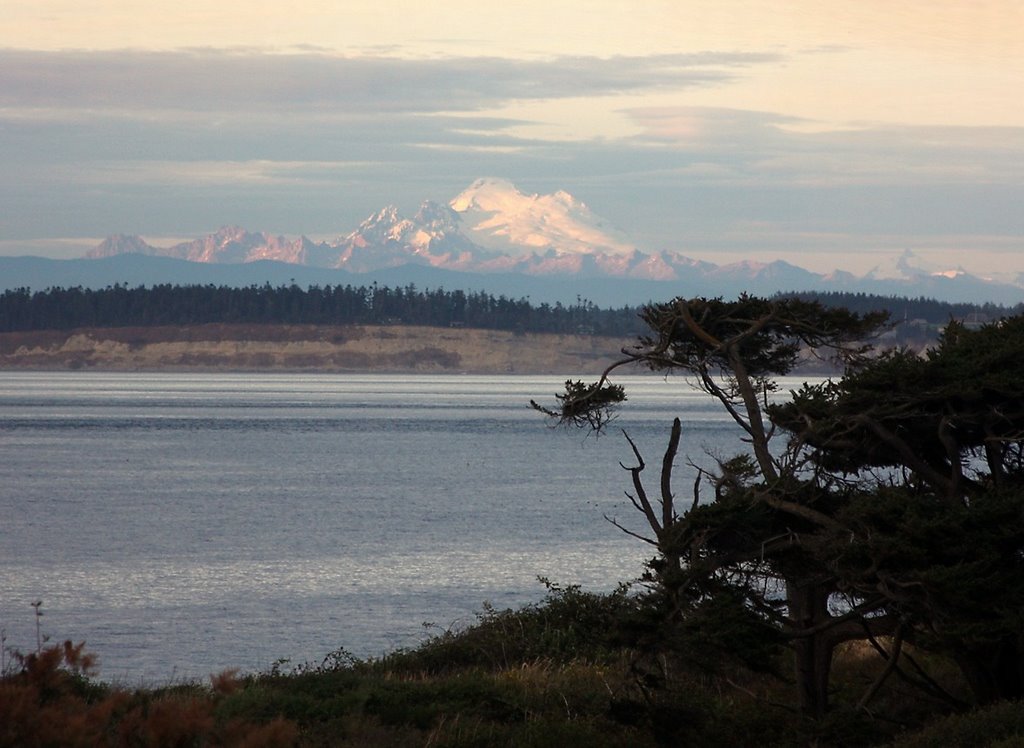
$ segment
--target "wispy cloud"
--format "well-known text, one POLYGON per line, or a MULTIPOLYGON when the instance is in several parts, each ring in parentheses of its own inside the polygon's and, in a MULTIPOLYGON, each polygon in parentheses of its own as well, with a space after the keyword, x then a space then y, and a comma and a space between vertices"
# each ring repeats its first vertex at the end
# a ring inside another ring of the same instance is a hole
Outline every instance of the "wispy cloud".
POLYGON ((105 161, 95 164, 62 165, 39 170, 35 176, 43 183, 61 180, 67 184, 87 186, 115 185, 184 186, 195 188, 214 186, 233 189, 256 186, 301 186, 314 187, 335 181, 342 175, 362 172, 374 168, 375 163, 366 161, 276 161, 261 159, 237 161, 209 160, 151 160, 139 159, 131 161, 105 161))
POLYGON ((821 124, 768 112, 690 107, 633 108, 625 112, 642 130, 633 142, 684 156, 693 153, 700 161, 677 166, 674 172, 733 182, 835 187, 876 184, 934 185, 954 183, 1018 185, 1024 178, 1024 128, 982 127, 895 126, 864 123, 854 129, 822 130, 821 124), (806 124, 815 125, 807 132, 801 126, 806 124))
POLYGON ((91 111, 182 110, 203 112, 274 111, 284 114, 294 109, 348 113, 466 111, 481 110, 515 99, 544 99, 583 95, 600 96, 658 89, 674 89, 718 84, 732 79, 741 68, 777 60, 775 55, 733 53, 665 54, 646 57, 561 57, 544 61, 483 57, 465 57, 411 60, 392 57, 344 57, 322 54, 270 54, 248 51, 140 52, 43 52, 0 49, 0 106, 13 109, 83 109, 91 111))

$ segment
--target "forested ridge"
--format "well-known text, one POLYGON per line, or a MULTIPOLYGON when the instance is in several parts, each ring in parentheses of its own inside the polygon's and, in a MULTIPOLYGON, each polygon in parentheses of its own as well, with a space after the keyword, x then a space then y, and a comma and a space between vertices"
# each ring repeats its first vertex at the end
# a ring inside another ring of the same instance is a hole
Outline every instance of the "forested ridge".
POLYGON ((400 289, 378 286, 273 287, 268 285, 246 287, 161 285, 131 288, 119 284, 105 289, 55 288, 34 292, 24 288, 5 291, 0 297, 0 332, 77 328, 81 327, 184 326, 214 323, 339 325, 346 324, 400 324, 443 327, 463 327, 534 332, 629 336, 641 329, 636 309, 628 307, 606 311, 581 298, 571 305, 532 304, 527 298, 516 299, 479 292, 421 290, 411 285, 400 289))
POLYGON ((952 303, 925 297, 908 298, 902 297, 890 297, 871 294, 846 292, 820 292, 806 291, 780 293, 778 297, 795 298, 807 301, 817 301, 830 308, 842 308, 860 314, 883 310, 889 312, 893 321, 921 319, 931 324, 945 324, 951 319, 963 320, 973 315, 983 315, 991 320, 1024 313, 1024 300, 1011 308, 992 303, 976 304, 962 302, 952 303))
MULTIPOLYGON (((401 324, 446 327, 465 327, 529 332, 618 336, 636 335, 643 327, 636 307, 603 309, 580 297, 572 304, 534 304, 527 298, 515 299, 479 291, 421 290, 412 285, 398 288, 378 286, 257 286, 241 287, 164 284, 131 288, 120 284, 101 289, 53 288, 34 292, 24 287, 0 293, 0 332, 141 326, 185 326, 215 323, 340 325, 347 324, 401 324)), ((995 305, 951 304, 921 297, 915 299, 838 292, 791 292, 778 295, 818 301, 829 307, 843 307, 859 313, 887 310, 894 321, 921 320, 935 326, 978 314, 994 319, 1024 310, 1024 303, 1012 309, 995 305)))

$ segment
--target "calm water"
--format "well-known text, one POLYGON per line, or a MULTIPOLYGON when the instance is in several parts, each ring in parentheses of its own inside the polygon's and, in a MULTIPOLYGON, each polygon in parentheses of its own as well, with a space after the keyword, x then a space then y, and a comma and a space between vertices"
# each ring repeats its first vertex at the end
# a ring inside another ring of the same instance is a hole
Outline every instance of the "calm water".
MULTIPOLYGON (((617 430, 600 439, 551 428, 525 404, 533 397, 550 403, 565 377, 23 373, 0 372, 0 620, 9 646, 28 651, 36 646, 32 600, 43 599, 43 632, 55 640, 84 640, 100 658, 101 678, 132 683, 194 678, 230 667, 260 671, 280 658, 315 662, 339 646, 364 657, 420 642, 425 621, 448 627, 468 623, 485 600, 500 608, 537 600, 545 594, 536 576, 604 591, 640 572, 645 549, 604 521, 605 513, 643 530, 623 494, 630 476, 617 465, 633 458, 617 430)), ((681 379, 623 378, 630 399, 617 424, 629 430, 653 466, 659 463, 672 416, 684 418, 684 453, 737 450, 737 430, 703 394, 689 391, 681 379)), ((688 489, 680 459, 680 493, 688 489)))

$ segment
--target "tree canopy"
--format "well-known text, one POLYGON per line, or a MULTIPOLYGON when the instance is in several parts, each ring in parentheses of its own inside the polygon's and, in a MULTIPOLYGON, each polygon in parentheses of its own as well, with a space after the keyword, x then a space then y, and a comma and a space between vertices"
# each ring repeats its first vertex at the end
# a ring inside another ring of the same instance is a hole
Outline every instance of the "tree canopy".
MULTIPOLYGON (((881 679, 897 674, 942 698, 949 698, 905 650, 906 642, 957 661, 979 702, 1024 696, 1024 379, 1024 317, 1009 318, 972 331, 954 323, 926 356, 897 350, 874 356, 868 344, 885 315, 826 308, 814 300, 741 298, 736 300, 680 299, 646 308, 642 315, 651 330, 595 383, 569 382, 554 407, 534 406, 562 422, 602 429, 627 394, 610 380, 621 366, 634 365, 683 374, 719 402, 743 432, 750 450, 703 468, 688 509, 678 509, 672 474, 683 430, 677 419, 664 454, 656 499, 644 488, 645 461, 632 441, 631 498, 653 534, 645 537, 656 549, 649 576, 667 628, 704 636, 705 644, 755 665, 759 655, 782 643, 791 650, 797 705, 806 716, 822 719, 829 707, 829 673, 835 647, 854 638, 869 641, 888 662, 881 679), (842 378, 809 385, 781 399, 776 380, 804 358, 836 356, 845 366, 842 378), (723 629, 761 633, 737 638, 732 645, 706 633, 723 629)), ((866 691, 860 705, 866 708, 881 681, 866 691)))

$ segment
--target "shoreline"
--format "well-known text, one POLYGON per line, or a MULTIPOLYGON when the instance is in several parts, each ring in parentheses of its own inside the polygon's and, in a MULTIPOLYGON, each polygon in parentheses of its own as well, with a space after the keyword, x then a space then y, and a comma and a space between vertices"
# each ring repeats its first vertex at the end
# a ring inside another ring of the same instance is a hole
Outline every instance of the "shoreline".
POLYGON ((357 373, 552 374, 570 371, 582 375, 597 374, 621 356, 621 350, 635 340, 600 336, 400 325, 249 325, 209 324, 181 327, 76 328, 69 330, 0 333, 0 370, 43 371, 80 370, 108 371, 357 373))

